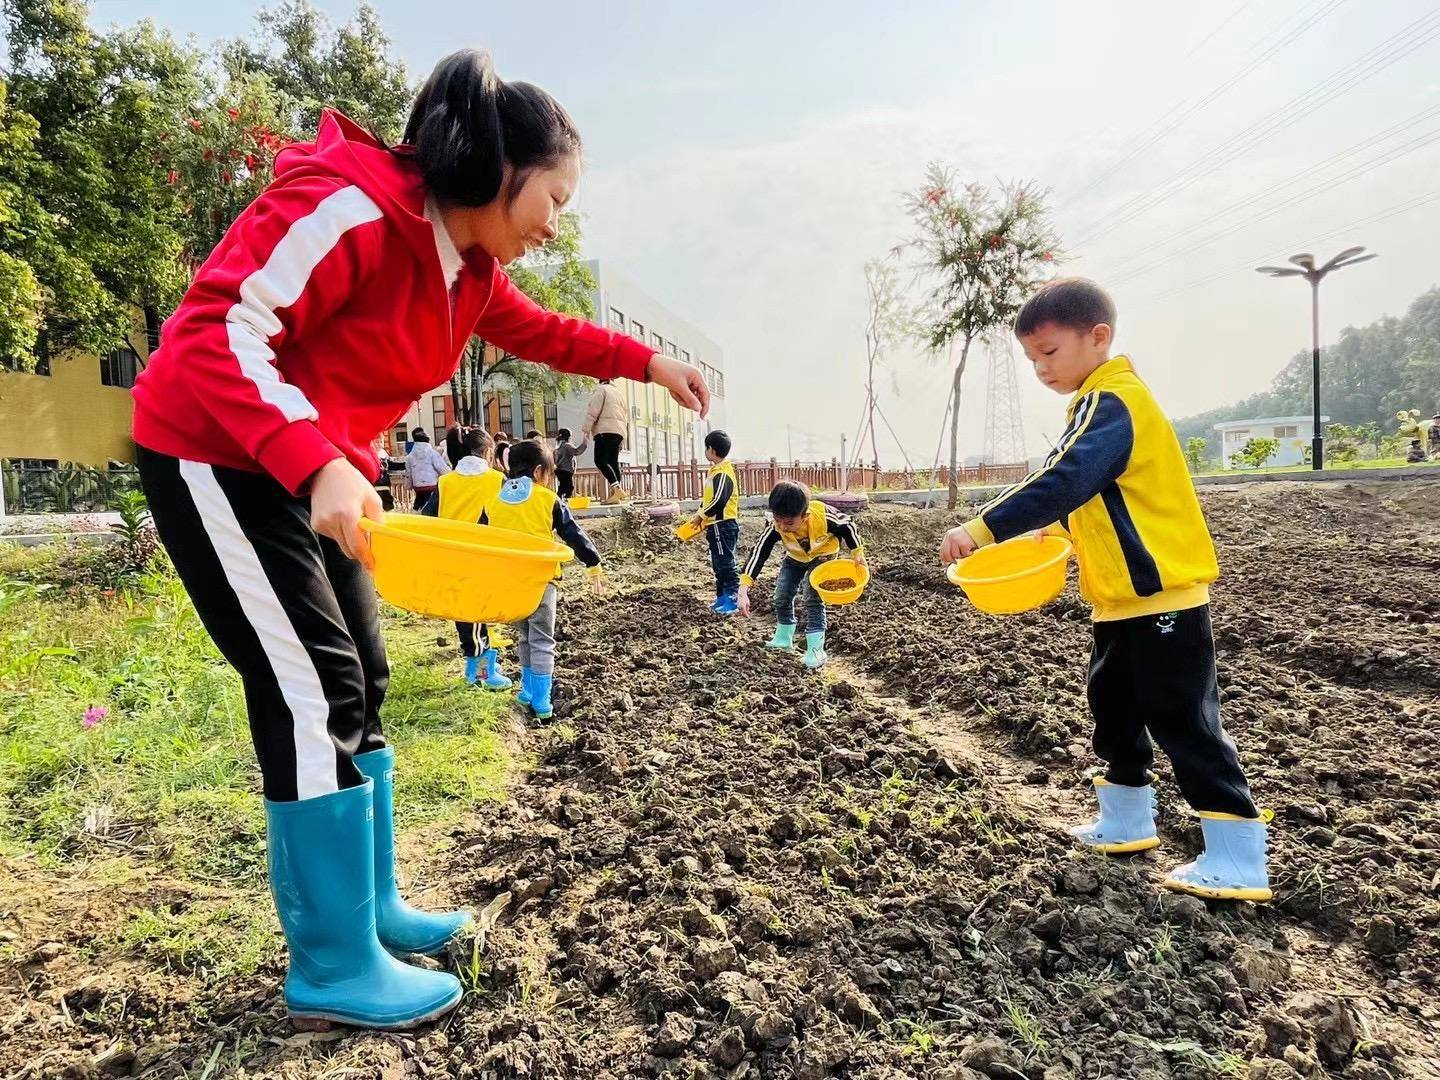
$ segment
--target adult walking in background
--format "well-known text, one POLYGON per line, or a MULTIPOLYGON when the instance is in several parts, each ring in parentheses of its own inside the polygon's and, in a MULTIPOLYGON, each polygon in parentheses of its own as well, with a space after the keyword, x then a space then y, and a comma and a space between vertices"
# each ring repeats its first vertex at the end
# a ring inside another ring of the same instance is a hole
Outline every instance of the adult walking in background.
POLYGON ((593 438, 595 464, 608 485, 605 503, 617 503, 628 497, 622 486, 619 458, 628 431, 629 416, 625 398, 610 379, 601 379, 590 401, 582 431, 584 437, 593 438))
POLYGON ((542 310, 510 281, 504 266, 557 236, 560 216, 579 182, 580 136, 565 109, 538 86, 499 80, 487 55, 466 49, 443 59, 420 90, 400 146, 391 147, 336 112, 324 112, 316 140, 280 151, 273 182, 238 218, 198 272, 133 390, 140 471, 156 527, 203 624, 240 675, 264 787, 271 890, 291 953, 284 1000, 296 1022, 403 1029, 442 1014, 461 999, 455 976, 404 963, 399 955, 440 952, 467 919, 464 912, 429 913, 407 905, 396 889, 392 792, 397 764, 379 723, 389 675, 362 519, 381 519, 372 440, 457 369, 462 344, 473 335, 562 372, 661 383, 681 405, 705 413, 709 392, 696 370, 595 324, 542 310))

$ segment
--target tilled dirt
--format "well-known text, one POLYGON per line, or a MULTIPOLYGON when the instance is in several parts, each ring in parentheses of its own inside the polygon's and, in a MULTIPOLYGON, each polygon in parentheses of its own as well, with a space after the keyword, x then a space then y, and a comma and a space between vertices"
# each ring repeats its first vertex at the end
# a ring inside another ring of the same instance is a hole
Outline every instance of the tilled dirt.
MULTIPOLYGON (((1198 849, 1198 831, 1162 778, 1162 848, 1141 858, 1109 859, 1074 849, 1063 828, 1089 811, 1084 676, 1089 614, 1073 592, 1040 613, 999 620, 976 613, 934 564, 940 533, 959 515, 875 508, 860 518, 874 576, 859 604, 831 610, 831 667, 817 675, 762 645, 770 628, 761 587, 753 620, 718 621, 705 610, 703 551, 617 538, 622 596, 563 606, 556 718, 527 730, 535 764, 508 803, 457 829, 425 869, 454 898, 482 911, 480 936, 448 958, 473 988, 452 1018, 416 1035, 294 1035, 278 1001, 278 968, 242 985, 160 977, 134 960, 89 952, 97 901, 53 903, 60 926, 15 931, 16 976, 0 983, 0 1071, 38 1075, 488 1077, 1027 1077, 1440 1077, 1440 809, 1440 648, 1439 545, 1425 523, 1440 510, 1440 491, 1267 485, 1205 496, 1225 571, 1213 605, 1227 719, 1260 802, 1271 808, 1275 905, 1209 904, 1157 890, 1163 872, 1198 849)), ((42 872, 21 866, 14 881, 26 912, 45 909, 42 872)))

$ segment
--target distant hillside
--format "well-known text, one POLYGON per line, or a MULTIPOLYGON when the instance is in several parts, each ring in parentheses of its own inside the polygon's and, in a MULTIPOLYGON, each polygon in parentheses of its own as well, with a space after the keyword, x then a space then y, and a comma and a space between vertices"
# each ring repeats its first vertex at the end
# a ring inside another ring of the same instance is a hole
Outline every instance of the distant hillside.
MULTIPOLYGON (((1403 318, 1385 317, 1365 327, 1346 327, 1337 343, 1321 350, 1321 405, 1334 423, 1359 424, 1378 420, 1386 433, 1392 432, 1396 410, 1418 408, 1426 417, 1440 410, 1440 287, 1435 287, 1413 301, 1403 318)), ((1311 410, 1311 352, 1298 353, 1273 380, 1270 388, 1236 403, 1174 421, 1181 441, 1197 436, 1214 441, 1213 424, 1226 420, 1286 415, 1308 415, 1311 410)))

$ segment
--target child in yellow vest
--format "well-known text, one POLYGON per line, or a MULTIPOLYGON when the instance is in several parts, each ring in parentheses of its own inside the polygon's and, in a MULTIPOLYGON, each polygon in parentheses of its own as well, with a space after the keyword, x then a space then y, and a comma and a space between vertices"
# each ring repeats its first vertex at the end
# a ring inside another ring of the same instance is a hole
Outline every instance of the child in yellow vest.
POLYGON ((740 499, 737 476, 733 465, 728 459, 732 446, 731 438, 723 431, 715 430, 707 434, 704 442, 706 458, 711 464, 702 506, 692 520, 695 526, 705 529, 716 586, 716 600, 710 605, 712 611, 725 616, 737 614, 740 583, 736 560, 739 536, 738 514, 740 499))
POLYGON ((778 572, 774 600, 777 623, 775 634, 766 647, 788 650, 792 647, 796 622, 794 607, 797 592, 803 587, 806 595, 806 650, 803 661, 811 670, 820 668, 828 658, 825 651, 826 611, 819 594, 809 582, 809 573, 819 563, 836 557, 843 548, 861 567, 865 565, 864 551, 854 525, 848 517, 811 498, 809 490, 804 484, 784 479, 773 488, 767 502, 773 519, 752 551, 741 578, 738 600, 739 614, 749 616, 751 608, 749 589, 777 543, 782 544, 785 554, 778 572))
MULTIPOLYGON (((559 535, 587 568, 596 594, 603 590, 599 552, 555 492, 547 485, 555 474, 552 453, 537 440, 527 440, 513 444, 509 452, 509 477, 486 505, 480 522, 545 538, 559 535)), ((553 716, 552 693, 555 656, 556 587, 548 584, 538 609, 518 626, 517 645, 523 684, 517 699, 522 706, 528 706, 539 720, 553 716)))
MULTIPOLYGON (((477 523, 487 503, 498 493, 504 478, 494 466, 493 457, 494 443, 488 432, 476 427, 462 432, 461 441, 465 454, 451 471, 438 479, 438 517, 477 523)), ((473 686, 480 681, 480 665, 485 664, 484 687, 494 690, 507 690, 513 682, 498 671, 498 653, 485 624, 457 623, 456 630, 465 664, 465 681, 473 686), (477 629, 479 639, 486 643, 483 652, 477 651, 477 629)))
POLYGON ((1219 573, 1214 548, 1173 427, 1126 356, 1110 356, 1116 313, 1111 298, 1095 283, 1074 277, 1048 283, 1025 303, 1014 329, 1042 384, 1071 396, 1065 433, 1042 467, 986 505, 979 516, 948 533, 940 552, 943 563, 966 557, 978 547, 1042 529, 1067 533, 1076 548, 1081 593, 1093 606, 1093 641, 1088 687, 1096 753, 1109 764, 1107 774, 1095 780, 1099 818, 1070 830, 1081 842, 1103 853, 1125 853, 1156 847, 1152 736, 1170 759, 1180 792, 1200 817, 1206 848, 1197 860, 1172 870, 1164 886, 1208 898, 1270 900, 1266 855, 1268 817, 1257 812, 1234 744, 1222 727, 1208 589, 1219 573))

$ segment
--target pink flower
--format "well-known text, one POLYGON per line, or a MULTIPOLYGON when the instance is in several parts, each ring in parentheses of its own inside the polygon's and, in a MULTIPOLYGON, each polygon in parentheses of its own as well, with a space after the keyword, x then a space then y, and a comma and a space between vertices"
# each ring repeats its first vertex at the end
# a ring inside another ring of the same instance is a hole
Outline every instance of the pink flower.
POLYGON ((108 708, 101 706, 102 707, 91 706, 85 711, 83 719, 83 726, 88 729, 94 727, 107 717, 109 712, 108 708))

